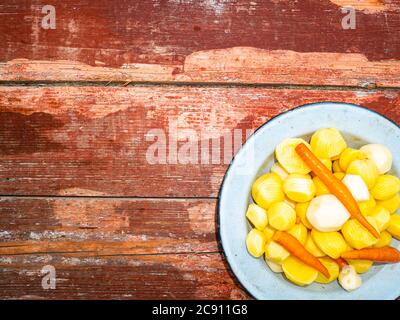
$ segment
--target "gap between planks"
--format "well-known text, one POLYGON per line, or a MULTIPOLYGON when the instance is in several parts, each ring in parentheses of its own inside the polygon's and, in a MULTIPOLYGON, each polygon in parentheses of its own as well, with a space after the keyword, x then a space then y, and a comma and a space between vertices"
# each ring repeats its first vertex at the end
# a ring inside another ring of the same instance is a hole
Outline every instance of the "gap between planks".
POLYGON ((63 87, 67 86, 74 87, 142 87, 152 86, 173 87, 186 87, 209 88, 261 88, 281 90, 283 89, 296 90, 318 90, 361 91, 370 92, 379 91, 390 91, 395 92, 400 91, 400 86, 389 87, 385 86, 378 86, 373 83, 369 83, 364 86, 328 85, 311 85, 278 83, 234 83, 212 82, 165 82, 143 81, 76 81, 0 81, 0 87, 18 87, 22 86, 29 87, 63 87))
POLYGON ((7 194, 3 195, 0 195, 0 199, 12 199, 14 198, 19 199, 28 199, 32 200, 39 199, 84 199, 113 199, 130 200, 163 201, 183 201, 190 200, 188 201, 195 200, 214 200, 214 201, 219 199, 219 197, 169 197, 168 196, 162 197, 153 197, 131 196, 113 196, 91 195, 70 195, 66 196, 62 195, 18 195, 7 194))
MULTIPOLYGON (((44 251, 42 252, 38 251, 32 252, 0 254, 1 257, 27 256, 32 255, 53 255, 73 257, 125 257, 132 256, 130 257, 147 256, 164 256, 187 255, 223 255, 223 250, 211 251, 188 251, 176 252, 154 253, 104 253, 104 254, 94 251, 83 250, 81 251, 44 251)), ((7 245, 1 246, 0 242, 0 248, 3 247, 3 248, 12 247, 7 245)), ((17 245, 13 247, 24 246, 22 245, 17 245)), ((225 257, 222 258, 225 259, 225 257)))

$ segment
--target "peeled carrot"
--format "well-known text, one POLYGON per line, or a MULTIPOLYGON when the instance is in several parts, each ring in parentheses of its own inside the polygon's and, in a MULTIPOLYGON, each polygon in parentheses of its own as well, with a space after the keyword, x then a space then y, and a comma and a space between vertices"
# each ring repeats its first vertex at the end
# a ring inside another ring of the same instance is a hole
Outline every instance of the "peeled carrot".
POLYGON ((298 154, 316 176, 318 176, 321 180, 332 193, 334 195, 338 198, 347 209, 353 218, 359 221, 375 238, 379 238, 379 233, 368 221, 362 214, 356 201, 349 190, 343 182, 337 178, 333 174, 313 153, 304 143, 300 143, 295 149, 298 154))
POLYGON ((400 262, 400 252, 396 249, 392 247, 386 246, 387 247, 375 248, 367 248, 346 252, 341 255, 342 258, 347 259, 369 260, 379 262, 384 262, 391 263, 400 262))
POLYGON ((339 265, 340 269, 341 269, 347 265, 348 265, 346 261, 342 258, 338 257, 340 258, 334 259, 337 264, 339 265))
POLYGON ((329 278, 330 276, 328 269, 315 257, 308 251, 305 248, 295 237, 290 234, 286 232, 280 231, 276 231, 272 239, 281 245, 288 251, 293 255, 306 264, 322 273, 325 277, 329 278))

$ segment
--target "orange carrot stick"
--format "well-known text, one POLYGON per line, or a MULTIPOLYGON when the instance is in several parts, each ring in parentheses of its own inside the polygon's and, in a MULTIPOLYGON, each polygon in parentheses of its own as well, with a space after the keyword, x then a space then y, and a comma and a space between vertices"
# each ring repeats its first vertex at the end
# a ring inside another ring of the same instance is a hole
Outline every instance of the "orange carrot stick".
POLYGON ((347 265, 348 265, 346 261, 342 258, 336 258, 338 259, 334 259, 337 264, 339 265, 340 269, 341 269, 347 265))
POLYGON ((322 181, 332 193, 334 195, 338 198, 347 209, 353 218, 359 221, 375 238, 379 238, 379 233, 368 221, 362 214, 356 201, 347 187, 343 183, 342 181, 335 177, 332 173, 313 153, 304 143, 300 143, 295 149, 298 154, 307 165, 322 181))
POLYGON ((328 269, 315 257, 308 251, 305 248, 295 237, 290 234, 286 232, 280 231, 276 231, 273 237, 273 240, 280 244, 286 249, 293 255, 309 266, 319 271, 325 276, 329 279, 330 275, 328 269))
POLYGON ((341 255, 342 258, 347 259, 372 260, 371 261, 391 263, 400 262, 400 252, 396 249, 392 247, 386 246, 387 247, 375 248, 367 248, 346 252, 341 255))

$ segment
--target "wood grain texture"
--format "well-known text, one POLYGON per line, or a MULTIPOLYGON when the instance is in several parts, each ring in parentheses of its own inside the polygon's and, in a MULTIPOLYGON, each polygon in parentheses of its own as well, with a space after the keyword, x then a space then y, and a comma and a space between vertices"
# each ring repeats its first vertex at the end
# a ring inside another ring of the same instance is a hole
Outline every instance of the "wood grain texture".
POLYGON ((0 281, 0 296, 4 299, 28 298, 39 299, 238 299, 249 298, 235 281, 219 252, 216 237, 215 212, 216 200, 206 199, 125 199, 73 198, 26 198, 2 197, 0 202, 0 267, 2 274, 0 281), (41 269, 48 264, 56 268, 56 290, 43 290, 41 284, 41 269))
POLYGON ((293 1, 287 0, 221 1, 215 0, 73 1, 9 0, 0 4, 0 200, 0 299, 250 299, 235 280, 221 254, 216 231, 216 198, 226 169, 240 142, 251 132, 273 116, 302 104, 320 101, 340 101, 360 104, 384 114, 396 122, 400 123, 400 3, 396 0, 315 0, 293 1), (168 159, 171 133, 179 131, 178 151, 190 136, 197 145, 197 161, 187 164, 168 159), (146 156, 157 132, 166 133, 167 159, 165 163, 151 164, 146 156), (42 7, 48 3, 56 7, 56 30, 41 29, 42 7), (56 266, 57 290, 43 290, 41 268, 46 265, 56 266), (356 30, 343 30, 341 7, 349 5, 356 9, 356 30), (203 145, 208 145, 205 155, 215 152, 218 161, 201 162, 203 145), (28 81, 32 87, 7 86, 7 82, 28 81), (40 87, 41 82, 64 82, 40 87), (111 82, 136 84, 124 87, 111 82), (95 82, 98 86, 88 86, 87 80, 95 82), (166 86, 160 83, 174 83, 179 85, 166 86), (324 86, 340 86, 337 90, 324 86), (287 85, 306 85, 301 88, 287 85), (230 83, 244 85, 230 87, 230 83))
POLYGON ((245 138, 247 129, 251 132, 273 116, 302 104, 320 101, 342 101, 360 104, 383 113, 398 123, 400 119, 400 98, 398 92, 390 91, 383 92, 319 90, 248 88, 143 86, 137 87, 52 87, 43 88, 1 87, 0 95, 0 195, 61 195, 167 197, 216 197, 224 174, 234 152, 245 138), (197 158, 190 158, 192 163, 186 164, 166 157, 166 163, 149 164, 149 147, 154 144, 154 136, 159 130, 167 136, 165 142, 160 140, 160 145, 167 145, 168 157, 174 144, 169 139, 179 134, 178 152, 190 136, 194 144, 198 146, 197 158), (202 164, 202 142, 210 149, 205 153, 218 152, 215 165, 209 158, 207 164, 202 164), (235 149, 234 134, 239 136, 235 149))
POLYGON ((226 1, 193 0, 145 1, 112 1, 100 0, 95 3, 84 1, 58 0, 52 2, 56 9, 57 24, 55 30, 41 29, 42 8, 47 2, 14 0, 0 6, 0 42, 5 43, 0 48, 0 79, 5 80, 127 81, 230 82, 259 83, 275 83, 398 87, 400 82, 399 75, 400 40, 397 35, 400 29, 400 6, 398 1, 375 1, 317 0, 295 1, 286 0, 226 1), (344 30, 341 25, 344 15, 340 8, 349 4, 356 8, 356 30, 344 30))
POLYGON ((216 200, 212 199, 136 199, 80 198, 24 198, 2 197, 0 201, 0 255, 21 254, 34 254, 40 252, 55 253, 68 253, 72 255, 84 255, 91 256, 125 254, 154 254, 218 252, 216 222, 216 200))
POLYGON ((33 256, 24 256, 0 257, 1 276, 0 281, 0 291, 2 299, 249 299, 247 295, 233 279, 219 253, 213 254, 181 254, 159 255, 123 256, 95 257, 68 257, 60 255, 40 254, 33 256), (56 289, 44 290, 41 285, 43 275, 40 270, 47 265, 55 266, 56 273, 56 289))

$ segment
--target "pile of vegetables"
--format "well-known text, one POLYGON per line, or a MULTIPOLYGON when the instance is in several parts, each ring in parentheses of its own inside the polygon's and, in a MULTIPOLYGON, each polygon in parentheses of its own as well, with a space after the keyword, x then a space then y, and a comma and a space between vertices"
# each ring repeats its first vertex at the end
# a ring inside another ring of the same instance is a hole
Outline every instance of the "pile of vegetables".
POLYGON ((252 197, 254 202, 249 205, 246 216, 252 227, 246 238, 247 251, 256 258, 264 255, 266 263, 273 272, 284 273, 287 279, 298 285, 303 286, 316 282, 325 284, 338 280, 341 286, 348 291, 354 290, 361 286, 362 280, 359 274, 367 272, 374 263, 393 263, 400 262, 400 251, 390 246, 393 237, 400 240, 400 216, 396 212, 400 206, 400 179, 389 172, 392 168, 392 154, 386 146, 379 144, 369 144, 357 149, 350 148, 339 131, 334 128, 324 128, 318 130, 313 134, 309 143, 300 138, 285 139, 276 147, 275 154, 277 162, 271 167, 270 171, 257 179, 252 186, 252 197))

